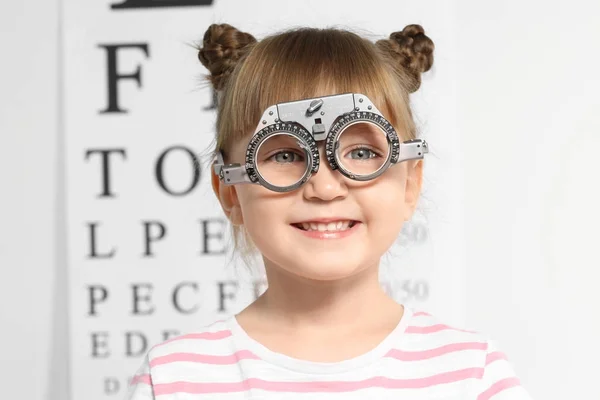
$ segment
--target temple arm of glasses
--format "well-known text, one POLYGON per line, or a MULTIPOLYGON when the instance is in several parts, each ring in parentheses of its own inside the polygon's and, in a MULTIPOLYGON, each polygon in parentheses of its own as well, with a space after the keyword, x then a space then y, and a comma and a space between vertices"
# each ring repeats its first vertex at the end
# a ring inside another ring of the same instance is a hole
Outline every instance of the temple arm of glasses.
POLYGON ((428 145, 426 141, 421 139, 414 139, 400 143, 400 153, 397 163, 404 161, 414 159, 424 159, 424 154, 428 153, 428 145))
POLYGON ((244 183, 252 183, 247 173, 245 166, 238 164, 231 164, 225 165, 223 158, 221 153, 218 153, 215 161, 213 165, 214 171, 217 176, 226 184, 228 185, 244 183))

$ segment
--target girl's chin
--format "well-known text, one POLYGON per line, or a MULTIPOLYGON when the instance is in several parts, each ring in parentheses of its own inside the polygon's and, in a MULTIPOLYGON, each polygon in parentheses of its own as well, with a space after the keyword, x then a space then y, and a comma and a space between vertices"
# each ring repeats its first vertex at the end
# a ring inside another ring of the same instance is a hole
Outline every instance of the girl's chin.
POLYGON ((302 264, 300 259, 295 262, 296 266, 290 265, 288 272, 299 277, 313 281, 332 281, 345 279, 353 276, 361 272, 364 267, 355 264, 350 261, 343 263, 341 259, 333 260, 323 260, 319 261, 319 257, 316 257, 311 260, 307 260, 302 264))

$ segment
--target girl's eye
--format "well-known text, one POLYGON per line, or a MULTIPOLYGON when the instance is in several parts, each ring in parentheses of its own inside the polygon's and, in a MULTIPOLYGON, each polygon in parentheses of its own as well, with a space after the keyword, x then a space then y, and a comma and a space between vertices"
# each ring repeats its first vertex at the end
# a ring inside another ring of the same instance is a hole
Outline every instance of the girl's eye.
POLYGON ((367 148, 356 148, 349 152, 349 155, 351 159, 360 160, 365 160, 377 157, 378 155, 373 151, 367 148))
POLYGON ((278 163, 288 163, 301 161, 301 156, 298 154, 294 152, 290 151, 281 151, 268 158, 270 161, 274 161, 278 163))

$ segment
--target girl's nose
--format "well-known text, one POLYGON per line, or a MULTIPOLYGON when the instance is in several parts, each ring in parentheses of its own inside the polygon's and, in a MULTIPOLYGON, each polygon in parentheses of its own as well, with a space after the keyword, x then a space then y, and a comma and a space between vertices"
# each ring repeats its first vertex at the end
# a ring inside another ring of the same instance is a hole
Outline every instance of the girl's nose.
POLYGON ((318 172, 312 175, 310 179, 303 185, 304 197, 309 200, 316 200, 329 201, 340 198, 346 197, 348 193, 348 188, 346 184, 345 177, 338 171, 332 170, 326 158, 325 153, 324 144, 319 144, 320 164, 318 172))

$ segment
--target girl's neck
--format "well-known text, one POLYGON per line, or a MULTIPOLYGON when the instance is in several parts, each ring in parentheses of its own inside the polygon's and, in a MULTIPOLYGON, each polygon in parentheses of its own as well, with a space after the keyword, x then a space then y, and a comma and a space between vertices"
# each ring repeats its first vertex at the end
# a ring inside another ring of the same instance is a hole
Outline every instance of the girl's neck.
POLYGON ((269 286, 265 293, 243 312, 253 314, 263 326, 274 324, 280 328, 287 328, 294 331, 301 330, 310 331, 328 329, 348 329, 385 324, 395 325, 403 315, 403 308, 384 292, 379 282, 378 264, 365 269, 352 276, 343 279, 328 281, 318 281, 300 277, 275 266, 270 266, 267 261, 265 266, 269 286))

